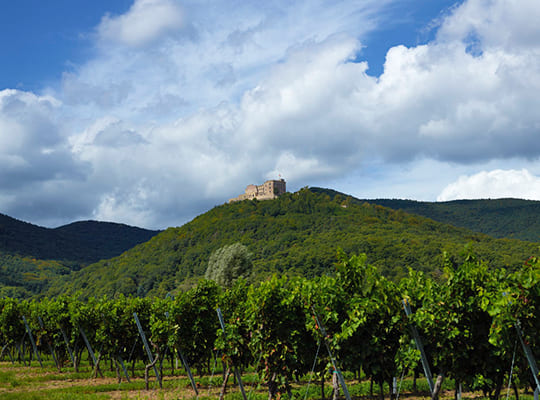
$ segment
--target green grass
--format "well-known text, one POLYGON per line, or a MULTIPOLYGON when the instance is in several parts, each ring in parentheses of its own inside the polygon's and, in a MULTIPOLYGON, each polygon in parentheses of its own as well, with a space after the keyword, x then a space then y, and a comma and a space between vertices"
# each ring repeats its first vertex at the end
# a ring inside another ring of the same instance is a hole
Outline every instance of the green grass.
MULTIPOLYGON (((29 367, 0 361, 0 400, 69 400, 73 399, 90 400, 102 400, 114 398, 124 400, 141 400, 150 398, 142 378, 144 372, 142 363, 135 370, 137 378, 130 383, 124 380, 119 384, 116 380, 115 371, 110 371, 108 363, 104 363, 101 367, 107 379, 91 379, 92 369, 86 363, 78 373, 65 369, 59 373, 53 365, 47 365, 43 368, 36 366, 29 367)), ((170 377, 170 369, 165 369, 166 377, 163 383, 163 389, 161 391, 153 374, 150 378, 151 399, 157 400, 196 399, 189 379, 183 375, 170 377)), ((194 378, 199 386, 199 400, 216 400, 222 380, 221 371, 215 371, 214 376, 207 375, 194 378)), ((250 368, 242 377, 246 392, 251 393, 250 400, 266 400, 268 396, 265 385, 250 368)), ((419 399, 428 398, 429 389, 425 379, 417 379, 417 393, 412 393, 413 377, 406 377, 401 383, 400 398, 419 399)), ((352 374, 347 373, 348 388, 353 399, 370 399, 370 382, 363 378, 359 383, 352 374)), ((304 399, 308 388, 309 375, 305 375, 299 383, 292 383, 293 399, 304 399)), ((242 400, 242 396, 231 375, 227 389, 226 400, 242 400)), ((320 381, 313 377, 309 388, 308 399, 320 399, 321 395, 320 381)), ((446 379, 443 388, 446 392, 442 396, 443 400, 453 399, 454 380, 446 379)), ((331 398, 331 383, 327 378, 325 389, 325 398, 331 398)), ((462 398, 480 400, 479 393, 465 393, 462 398)), ((519 400, 533 400, 533 395, 522 393, 519 400)), ((373 391, 374 398, 378 398, 379 386, 374 384, 373 391)), ((384 395, 388 398, 388 386, 384 385, 384 395)), ((175 370, 176 374, 184 371, 175 370)), ((501 398, 505 397, 505 390, 501 398)))

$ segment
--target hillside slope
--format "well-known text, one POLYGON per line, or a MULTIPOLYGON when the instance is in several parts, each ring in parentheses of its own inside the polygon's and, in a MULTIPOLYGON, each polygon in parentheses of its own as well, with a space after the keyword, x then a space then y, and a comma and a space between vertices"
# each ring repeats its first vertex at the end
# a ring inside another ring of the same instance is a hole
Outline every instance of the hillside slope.
MULTIPOLYGON (((433 219, 437 221, 487 234, 496 238, 511 238, 535 242, 540 242, 540 201, 505 198, 503 199, 456 200, 444 202, 428 202, 412 200, 390 199, 353 199, 356 203, 361 204, 365 202, 381 205, 395 210, 399 210, 433 219)), ((332 198, 336 196, 343 196, 343 194, 332 189, 310 188, 314 192, 327 194, 332 198)))
POLYGON ((59 280, 48 294, 53 295, 65 292, 82 291, 83 295, 115 295, 120 293, 138 295, 164 295, 191 284, 199 277, 203 276, 211 253, 224 245, 240 242, 248 247, 253 254, 254 268, 252 279, 261 279, 274 272, 311 276, 332 273, 337 247, 348 253, 367 253, 369 262, 378 266, 384 275, 397 279, 405 274, 408 267, 428 271, 435 274, 440 273, 443 250, 458 258, 467 243, 472 243, 475 252, 495 267, 517 268, 530 256, 538 253, 538 244, 506 239, 497 239, 462 228, 458 228, 426 218, 372 204, 362 203, 351 197, 340 195, 333 196, 304 189, 297 193, 288 193, 275 200, 263 201, 245 201, 218 206, 179 228, 170 228, 142 244, 113 259, 99 262, 74 273, 67 279, 59 280))
POLYGON ((116 256, 138 244, 147 241, 159 232, 119 224, 91 221, 83 221, 52 229, 41 227, 0 214, 0 296, 7 295, 14 297, 27 297, 41 292, 47 288, 51 280, 58 275, 68 275, 73 270, 77 270, 88 264, 116 256))
POLYGON ((419 202, 408 200, 383 200, 377 199, 370 202, 394 209, 398 209, 430 218, 442 222, 484 233, 497 238, 512 238, 529 241, 540 242, 540 202, 516 199, 476 200, 459 200, 448 202, 419 202))

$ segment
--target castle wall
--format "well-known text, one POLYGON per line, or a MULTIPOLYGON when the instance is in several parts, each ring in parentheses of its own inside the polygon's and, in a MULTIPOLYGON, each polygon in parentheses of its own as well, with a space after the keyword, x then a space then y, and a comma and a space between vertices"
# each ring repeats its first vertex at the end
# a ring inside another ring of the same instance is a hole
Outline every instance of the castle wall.
POLYGON ((240 195, 235 198, 230 199, 229 202, 240 201, 248 199, 268 200, 277 198, 278 197, 286 192, 286 184, 285 180, 281 179, 282 180, 269 180, 261 185, 255 185, 251 184, 246 187, 245 193, 240 195))

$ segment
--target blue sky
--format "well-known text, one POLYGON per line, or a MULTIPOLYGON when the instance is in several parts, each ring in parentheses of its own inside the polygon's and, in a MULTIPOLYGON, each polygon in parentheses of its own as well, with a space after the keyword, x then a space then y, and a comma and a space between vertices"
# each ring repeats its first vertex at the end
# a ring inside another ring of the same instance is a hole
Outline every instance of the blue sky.
POLYGON ((132 1, 104 1, 100 0, 90 1, 51 0, 46 2, 35 0, 20 0, 15 2, 2 2, 0 17, 0 52, 4 55, 0 68, 0 88, 23 88, 29 90, 39 90, 48 84, 59 80, 63 72, 74 64, 82 63, 92 55, 93 47, 90 34, 106 13, 119 14, 128 11, 132 1))
POLYGON ((460 198, 513 197, 540 199, 540 115, 540 98, 540 4, 535 0, 466 0, 462 1, 402 0, 267 1, 179 0, 52 1, 23 0, 0 5, 0 212, 41 225, 54 226, 80 219, 99 219, 157 228, 178 225, 242 192, 247 184, 284 176, 291 192, 305 186, 329 187, 363 198, 407 198, 436 201, 460 198))
MULTIPOLYGON (((38 90, 61 79, 62 73, 71 70, 75 65, 83 63, 94 55, 93 33, 104 15, 120 15, 128 11, 132 4, 132 0, 91 1, 51 0, 44 3, 38 0, 21 0, 3 4, 0 19, 0 37, 4 38, 0 43, 0 53, 6 55, 5 61, 0 66, 0 87, 38 90)), ((363 39, 364 48, 359 55, 359 60, 368 60, 370 65, 369 73, 377 76, 381 74, 386 52, 390 47, 401 44, 411 46, 426 42, 433 37, 433 29, 429 28, 430 24, 458 2, 451 0, 440 1, 426 0, 407 0, 390 4, 381 16, 385 20, 363 39)))

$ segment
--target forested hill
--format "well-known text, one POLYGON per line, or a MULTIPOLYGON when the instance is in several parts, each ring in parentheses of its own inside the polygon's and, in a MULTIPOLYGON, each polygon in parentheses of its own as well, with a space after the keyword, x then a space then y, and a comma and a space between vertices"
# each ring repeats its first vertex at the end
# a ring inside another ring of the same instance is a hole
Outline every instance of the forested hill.
POLYGON ((41 227, 0 214, 0 296, 26 297, 41 292, 47 288, 52 278, 58 275, 68 275, 72 271, 94 262, 116 256, 138 244, 145 242, 159 232, 134 227, 121 224, 91 221, 83 221, 52 229, 41 227))
POLYGON ((79 263, 90 263, 113 257, 138 244, 148 240, 159 232, 116 223, 92 221, 82 221, 52 229, 38 226, 12 218, 6 215, 0 214, 0 250, 7 253, 30 256, 40 259, 70 260, 79 263))
POLYGON ((313 192, 307 188, 295 193, 288 193, 274 200, 261 201, 249 200, 218 206, 179 228, 170 228, 142 244, 113 259, 98 262, 59 281, 51 288, 49 295, 81 291, 84 296, 116 295, 120 293, 142 296, 149 295, 162 296, 193 284, 204 275, 210 254, 223 246, 239 242, 247 246, 253 255, 254 267, 252 279, 259 280, 275 272, 283 272, 311 277, 316 275, 333 273, 337 249, 341 248, 347 253, 366 253, 369 262, 377 266, 383 274, 394 279, 404 276, 408 267, 439 274, 443 261, 442 253, 446 252, 457 260, 467 244, 471 244, 478 256, 496 267, 518 268, 529 256, 538 254, 538 244, 506 239, 495 239, 486 235, 374 204, 362 203, 352 197, 313 192))
MULTIPOLYGON (((444 202, 427 202, 411 200, 389 199, 353 200, 360 204, 366 202, 377 204, 397 210, 402 210, 409 213, 420 215, 445 223, 470 229, 474 231, 484 233, 497 238, 512 238, 529 241, 540 242, 540 201, 507 198, 505 199, 458 200, 444 202)), ((342 194, 331 189, 311 188, 313 192, 329 194, 331 197, 342 194)))
POLYGON ((493 200, 459 200, 447 202, 419 202, 407 200, 374 200, 373 203, 428 217, 438 221, 447 223, 487 234, 497 238, 512 238, 529 241, 540 242, 540 202, 520 199, 495 199, 493 200))

